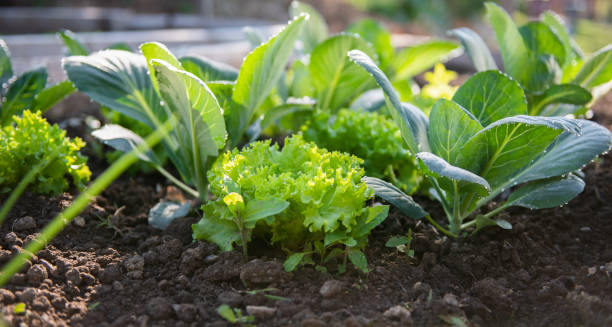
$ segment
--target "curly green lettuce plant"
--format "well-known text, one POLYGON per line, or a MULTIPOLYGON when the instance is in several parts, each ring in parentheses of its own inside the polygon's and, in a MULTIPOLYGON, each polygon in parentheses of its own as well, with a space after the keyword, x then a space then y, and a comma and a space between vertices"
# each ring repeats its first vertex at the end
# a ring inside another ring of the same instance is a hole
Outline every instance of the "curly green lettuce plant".
POLYGON ((19 76, 15 76, 13 72, 9 49, 4 41, 0 38, 0 126, 5 126, 11 123, 14 115, 20 116, 24 110, 29 109, 33 111, 45 111, 71 93, 74 92, 74 88, 68 80, 55 85, 45 88, 47 81, 47 71, 42 67, 27 71, 19 76))
POLYGON ((384 74, 365 53, 357 50, 348 53, 352 60, 373 75, 385 93, 387 101, 407 147, 418 159, 420 170, 430 181, 434 189, 433 193, 442 204, 448 220, 448 228, 440 225, 408 196, 388 183, 375 178, 365 178, 366 183, 382 198, 399 207, 410 217, 417 219, 425 217, 444 233, 453 237, 459 236, 464 229, 475 227, 476 231, 485 226, 496 225, 505 228, 512 228, 507 221, 494 218, 496 214, 511 206, 519 206, 535 209, 554 207, 565 204, 584 190, 584 182, 574 173, 599 155, 609 150, 612 143, 612 134, 605 128, 593 122, 559 117, 528 116, 528 106, 523 90, 515 80, 497 71, 484 71, 473 76, 457 90, 452 100, 441 99, 434 106, 428 119, 422 112, 401 103, 397 94, 384 74), (509 196, 501 198, 497 208, 485 213, 482 208, 505 191, 510 191, 509 196))
POLYGON ((392 120, 377 112, 372 112, 342 109, 334 116, 324 111, 317 111, 309 121, 302 128, 302 134, 306 140, 314 142, 320 147, 333 151, 339 151, 352 154, 364 160, 364 167, 367 175, 387 180, 409 193, 415 192, 422 177, 417 172, 414 158, 405 147, 397 145, 402 143, 400 131, 392 120))
POLYGON ((51 125, 41 116, 40 112, 32 112, 25 110, 22 117, 13 116, 13 123, 0 129, 0 192, 4 193, 9 192, 25 177, 29 170, 43 162, 41 169, 34 177, 29 187, 34 193, 51 194, 58 194, 67 189, 70 181, 81 190, 89 180, 91 173, 86 163, 86 158, 78 152, 85 144, 80 138, 71 139, 66 137, 66 132, 55 125, 51 125))
POLYGON ((271 147, 269 141, 254 142, 241 151, 236 150, 223 154, 208 172, 212 194, 217 197, 216 201, 210 202, 202 207, 204 214, 199 223, 193 225, 193 238, 214 242, 223 250, 231 250, 235 244, 241 245, 246 257, 247 245, 254 235, 275 244, 291 254, 285 262, 285 269, 292 270, 300 263, 311 263, 315 253, 322 264, 341 255, 363 271, 367 271, 367 262, 362 250, 366 245, 369 232, 386 218, 389 206, 365 206, 366 201, 374 195, 361 180, 364 173, 361 159, 350 155, 337 152, 330 152, 302 139, 299 134, 286 139, 281 150, 275 145, 271 147))
MULTIPOLYGON (((493 3, 485 3, 486 10, 496 36, 503 61, 505 72, 519 82, 526 94, 529 115, 559 116, 584 113, 588 107, 594 103, 598 97, 606 93, 612 86, 612 46, 606 46, 588 58, 573 40, 560 17, 552 12, 546 12, 536 21, 531 21, 520 27, 516 26, 510 15, 499 6, 493 3)), ((459 38, 477 70, 482 71, 498 68, 484 42, 476 33, 466 27, 449 32, 459 38)))
MULTIPOLYGON (((177 126, 163 140, 162 145, 168 157, 180 174, 180 179, 173 176, 161 166, 159 158, 151 151, 139 154, 141 159, 152 162, 156 169, 188 193, 206 202, 208 197, 208 182, 205 174, 213 160, 227 147, 235 146, 241 139, 259 106, 276 83, 291 52, 295 40, 307 17, 302 15, 292 21, 275 36, 255 49, 245 58, 235 81, 212 82, 207 79, 222 76, 233 76, 226 66, 212 64, 200 58, 188 57, 178 59, 163 45, 155 42, 142 44, 140 48, 142 55, 118 50, 105 50, 86 56, 72 56, 64 59, 63 66, 69 78, 79 90, 85 93, 93 100, 109 108, 147 125, 154 130, 172 114, 178 117, 177 126)), ((140 136, 129 130, 116 125, 107 125, 93 134, 114 148, 124 151, 130 150, 143 141, 140 136)))

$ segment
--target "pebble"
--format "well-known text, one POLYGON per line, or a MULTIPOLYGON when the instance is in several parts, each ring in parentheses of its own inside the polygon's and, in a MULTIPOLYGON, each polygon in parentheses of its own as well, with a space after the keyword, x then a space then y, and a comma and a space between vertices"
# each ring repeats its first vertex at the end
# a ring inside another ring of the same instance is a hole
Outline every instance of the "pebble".
POLYGON ((255 259, 242 266, 240 272, 240 277, 245 283, 266 284, 280 282, 284 282, 290 280, 291 276, 289 273, 285 272, 281 263, 274 261, 264 261, 260 259, 255 259))
POLYGON ((28 270, 26 275, 27 277, 28 283, 35 285, 39 285, 42 281, 49 277, 46 269, 45 268, 42 264, 36 264, 31 266, 28 270))
POLYGON ((17 298, 22 302, 28 302, 32 301, 35 297, 37 293, 36 289, 29 287, 24 290, 16 293, 17 298))
POLYGON ((128 272, 131 271, 143 271, 144 267, 145 261, 143 257, 139 255, 135 255, 130 257, 125 260, 124 265, 128 272))
POLYGON ((40 311, 44 311, 48 310, 51 306, 50 302, 46 297, 42 296, 37 296, 32 302, 32 306, 35 310, 40 311))
POLYGON ((243 303, 243 299, 241 295, 239 293, 231 291, 227 291, 220 293, 217 298, 220 303, 222 304, 226 304, 232 307, 236 307, 241 305, 243 303))
POLYGON ((14 302, 15 298, 15 295, 9 290, 2 288, 0 288, 0 302, 7 304, 14 302))
POLYGON ((581 227, 580 230, 582 232, 590 232, 591 230, 591 228, 587 226, 583 227, 581 227))
POLYGON ((154 319, 161 319, 161 320, 170 318, 174 315, 174 310, 170 302, 166 298, 162 297, 155 297, 148 301, 145 307, 147 314, 151 316, 154 319))
POLYGON ((206 254, 202 247, 198 247, 194 248, 191 248, 184 251, 181 258, 180 268, 182 273, 186 275, 192 275, 198 268, 202 267, 205 262, 204 258, 206 254))
POLYGON ((16 233, 12 232, 10 232, 6 234, 4 238, 5 243, 9 246, 14 245, 22 246, 23 245, 23 241, 18 237, 16 233))
POLYGON ((197 308, 192 304, 176 304, 172 305, 172 307, 178 319, 187 322, 191 322, 196 320, 198 312, 197 308))
POLYGON ((274 316, 277 310, 276 308, 273 308, 265 306, 260 306, 247 305, 246 310, 248 314, 254 316, 257 320, 261 321, 265 320, 274 316))
POLYGON ((409 310, 403 306, 399 305, 397 305, 390 308, 383 313, 383 316, 390 319, 394 320, 398 320, 402 322, 407 324, 412 321, 411 314, 409 310))
POLYGON ((76 216, 73 220, 74 225, 78 226, 79 227, 84 227, 86 226, 86 222, 84 217, 80 216, 76 216))
POLYGON ((325 298, 331 298, 339 296, 344 292, 344 286, 342 282, 335 280, 329 280, 325 282, 324 282, 319 291, 320 294, 325 298))
POLYGON ((120 279, 122 275, 120 267, 118 264, 111 264, 101 271, 100 275, 100 279, 103 283, 110 284, 114 281, 120 279))
POLYGON ((16 220, 13 226, 13 229, 17 231, 23 231, 30 230, 36 228, 36 222, 34 218, 30 216, 25 216, 16 220))
POLYGON ((443 297, 443 299, 442 299, 444 303, 450 306, 458 307, 459 306, 459 302, 457 298, 454 294, 450 293, 446 293, 443 297))
POLYGON ((78 270, 74 268, 70 268, 65 274, 66 280, 71 282, 75 285, 80 285, 82 281, 82 279, 78 270))

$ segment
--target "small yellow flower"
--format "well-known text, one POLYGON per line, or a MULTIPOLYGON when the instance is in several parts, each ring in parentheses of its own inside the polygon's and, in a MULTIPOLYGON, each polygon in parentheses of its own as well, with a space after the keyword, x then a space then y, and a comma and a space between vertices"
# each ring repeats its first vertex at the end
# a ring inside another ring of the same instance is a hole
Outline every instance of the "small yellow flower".
POLYGON ((428 97, 436 99, 442 98, 447 99, 451 99, 458 88, 458 87, 449 85, 451 81, 457 78, 457 73, 453 71, 447 70, 443 64, 439 63, 434 66, 434 71, 425 73, 424 78, 429 84, 425 85, 422 90, 422 94, 428 97))

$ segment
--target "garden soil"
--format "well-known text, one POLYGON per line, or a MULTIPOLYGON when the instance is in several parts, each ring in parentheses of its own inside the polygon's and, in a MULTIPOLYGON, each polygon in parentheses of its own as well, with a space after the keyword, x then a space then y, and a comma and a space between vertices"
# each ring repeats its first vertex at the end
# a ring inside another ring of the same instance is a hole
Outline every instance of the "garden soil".
MULTIPOLYGON (((373 232, 367 252, 370 272, 364 275, 349 265, 348 272, 339 275, 336 263, 330 263, 326 273, 307 266, 289 274, 282 269, 283 252, 257 241, 249 249, 251 256, 245 261, 239 251, 219 252, 214 244, 191 241, 191 224, 197 222, 197 217, 177 219, 163 233, 147 225, 147 210, 161 198, 180 196, 160 178, 153 176, 124 177, 113 184, 43 250, 32 258, 25 269, 0 291, 1 312, 8 324, 16 326, 230 326, 216 311, 223 303, 254 317, 258 326, 612 326, 612 155, 607 155, 585 168, 587 186, 583 193, 564 207, 546 210, 512 209, 502 215, 515 226, 511 231, 490 228, 472 237, 450 240, 437 233, 429 224, 412 221, 393 209, 386 221, 373 232), (414 258, 384 244, 391 236, 407 233, 410 228, 413 232, 414 258), (25 302, 25 312, 16 315, 15 306, 25 302)), ((55 198, 25 194, 0 228, 0 265, 4 264, 62 209, 70 205, 73 195, 66 193, 55 198)), ((612 123, 612 94, 597 106, 595 119, 609 128, 612 123)), ((419 198, 438 219, 443 217, 436 204, 419 198)))

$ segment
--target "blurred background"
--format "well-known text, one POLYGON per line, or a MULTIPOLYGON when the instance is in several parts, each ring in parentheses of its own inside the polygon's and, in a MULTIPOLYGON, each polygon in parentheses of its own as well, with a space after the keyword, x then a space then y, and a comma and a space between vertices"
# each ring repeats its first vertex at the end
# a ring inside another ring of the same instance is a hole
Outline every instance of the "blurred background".
MULTIPOLYGON (((60 62, 66 51, 55 32, 69 28, 91 50, 98 50, 119 43, 135 49, 143 42, 155 40, 164 43, 178 56, 192 53, 199 54, 237 66, 250 48, 243 31, 244 26, 254 27, 264 38, 278 31, 289 18, 288 10, 291 0, 1 0, 0 4, 0 38, 5 40, 12 54, 14 69, 19 73, 36 66, 46 66, 52 84, 63 79, 60 62)), ((417 43, 430 36, 446 37, 445 30, 460 26, 469 26, 486 39, 490 47, 495 48, 496 44, 493 33, 483 14, 483 0, 302 0, 318 9, 326 19, 332 32, 340 32, 351 23, 369 16, 383 23, 394 35, 394 46, 402 47, 417 43)), ((612 0, 498 0, 497 2, 511 12, 519 24, 539 15, 543 11, 552 9, 564 18, 579 45, 588 53, 612 42, 612 0)))

